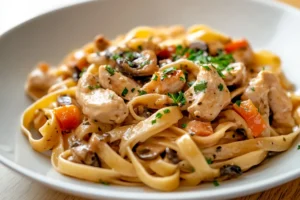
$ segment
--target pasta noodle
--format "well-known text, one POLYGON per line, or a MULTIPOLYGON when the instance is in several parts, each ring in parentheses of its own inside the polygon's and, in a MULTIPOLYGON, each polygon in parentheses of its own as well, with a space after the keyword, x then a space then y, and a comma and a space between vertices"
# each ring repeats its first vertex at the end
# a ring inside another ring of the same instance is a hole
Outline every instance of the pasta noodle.
POLYGON ((36 101, 24 111, 21 120, 21 128, 33 149, 39 152, 52 151, 51 162, 56 171, 65 175, 97 183, 122 185, 129 187, 145 185, 157 190, 166 191, 173 191, 181 185, 196 186, 202 182, 221 181, 237 177, 254 166, 258 165, 266 159, 270 152, 282 152, 288 150, 299 135, 300 111, 300 97, 293 92, 293 85, 284 77, 279 56, 265 50, 254 52, 246 39, 236 40, 205 25, 199 24, 186 29, 179 25, 168 27, 138 27, 112 40, 108 40, 102 35, 98 35, 93 42, 67 55, 59 66, 50 68, 47 63, 40 63, 34 71, 29 74, 25 89, 30 96, 36 101), (39 138, 35 137, 34 131, 39 133, 39 138))

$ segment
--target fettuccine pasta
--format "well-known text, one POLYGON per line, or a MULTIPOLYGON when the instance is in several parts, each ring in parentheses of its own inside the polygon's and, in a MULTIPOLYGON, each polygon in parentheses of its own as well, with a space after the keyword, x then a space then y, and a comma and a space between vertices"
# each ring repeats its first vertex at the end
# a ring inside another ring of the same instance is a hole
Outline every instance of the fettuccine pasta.
POLYGON ((176 190, 180 185, 195 186, 203 182, 211 182, 215 183, 240 176, 244 172, 261 163, 269 156, 289 149, 299 134, 300 112, 300 97, 293 92, 293 86, 285 77, 282 71, 279 57, 266 50, 254 52, 246 39, 234 39, 205 25, 195 25, 185 30, 182 26, 160 27, 137 27, 113 40, 109 40, 102 35, 97 36, 94 41, 71 53, 56 67, 51 67, 46 63, 41 63, 29 74, 25 89, 35 102, 23 112, 21 123, 21 127, 33 149, 39 152, 52 151, 51 162, 56 171, 65 175, 97 183, 130 186, 146 185, 156 190, 167 191, 176 190), (39 132, 40 138, 34 137, 34 132, 39 132))

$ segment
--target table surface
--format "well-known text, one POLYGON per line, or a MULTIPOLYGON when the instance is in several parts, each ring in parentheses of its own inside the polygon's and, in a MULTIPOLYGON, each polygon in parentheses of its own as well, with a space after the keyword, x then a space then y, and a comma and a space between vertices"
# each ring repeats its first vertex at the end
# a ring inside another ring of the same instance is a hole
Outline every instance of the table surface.
MULTIPOLYGON (((55 191, 40 184, 22 176, 16 173, 0 164, 0 200, 15 200, 19 199, 26 200, 37 200, 41 199, 46 200, 50 200, 54 199, 61 200, 81 200, 84 198, 81 198, 65 194, 55 191)), ((266 191, 243 197, 242 197, 235 200, 265 200, 263 199, 272 200, 300 200, 300 178, 285 184, 266 191)), ((300 8, 300 0, 280 0, 290 4, 300 8)), ((0 8, 2 7, 1 5, 7 4, 14 5, 11 1, 4 1, 0 0, 0 8)), ((44 12, 47 8, 44 3, 46 3, 47 1, 42 1, 36 0, 36 2, 44 6, 44 12)), ((71 2, 71 0, 60 0, 60 5, 67 4, 71 2)), ((21 22, 20 19, 14 19, 14 22, 9 24, 11 26, 21 22)), ((0 10, 0 24, 4 25, 5 21, 1 22, 1 13, 4 14, 0 10)), ((24 12, 23 6, 17 6, 23 10, 19 12, 24 12)), ((5 29, 0 29, 0 33, 5 29)), ((7 24, 6 29, 10 28, 7 24)), ((32 13, 29 17, 33 17, 32 13)), ((40 14, 37 11, 36 14, 40 14)), ((48 2, 53 2, 53 1, 49 1, 48 2)), ((82 0, 75 0, 80 1, 82 0)))

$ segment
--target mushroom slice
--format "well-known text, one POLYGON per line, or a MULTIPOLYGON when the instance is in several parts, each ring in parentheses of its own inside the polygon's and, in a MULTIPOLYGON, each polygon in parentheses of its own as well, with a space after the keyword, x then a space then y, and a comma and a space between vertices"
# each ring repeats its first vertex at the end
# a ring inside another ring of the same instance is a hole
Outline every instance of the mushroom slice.
POLYGON ((181 91, 184 86, 186 82, 185 76, 183 71, 181 70, 175 70, 177 69, 170 67, 172 68, 167 69, 163 71, 156 72, 153 76, 151 81, 144 85, 143 90, 147 92, 148 93, 157 93, 161 94, 174 93, 181 91))
POLYGON ((163 146, 158 144, 150 143, 142 143, 144 144, 140 144, 136 149, 136 153, 139 158, 143 160, 151 160, 156 159, 163 151, 164 153, 165 147, 163 146))
POLYGON ((124 56, 117 59, 118 66, 121 72, 132 76, 149 76, 153 74, 155 72, 159 70, 159 68, 157 64, 157 59, 156 55, 153 51, 149 50, 145 50, 140 53, 132 52, 128 52, 123 55, 124 56))

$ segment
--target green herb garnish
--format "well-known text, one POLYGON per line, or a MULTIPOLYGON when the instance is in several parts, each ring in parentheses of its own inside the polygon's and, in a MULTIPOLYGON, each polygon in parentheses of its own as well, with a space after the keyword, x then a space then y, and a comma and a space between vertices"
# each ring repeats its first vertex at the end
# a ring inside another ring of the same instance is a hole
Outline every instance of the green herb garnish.
POLYGON ((186 128, 188 126, 186 125, 188 124, 185 123, 181 124, 182 129, 183 128, 186 128))
POLYGON ((134 55, 133 52, 129 52, 131 51, 127 52, 124 54, 124 57, 128 60, 133 60, 134 59, 134 55))
POLYGON ((251 89, 254 93, 255 89, 254 86, 253 88, 252 86, 251 89))
POLYGON ((143 50, 142 45, 139 45, 138 48, 139 51, 142 51, 143 50))
POLYGON ((227 67, 226 70, 227 71, 229 72, 233 70, 235 68, 231 67, 227 67))
POLYGON ((216 180, 214 180, 213 183, 214 186, 216 187, 220 185, 218 181, 216 180))
POLYGON ((220 83, 218 86, 219 91, 223 91, 223 84, 220 83))
POLYGON ((298 145, 297 150, 300 150, 300 145, 298 145))
POLYGON ((165 114, 170 113, 170 110, 168 109, 166 109, 163 111, 165 114))
POLYGON ((200 92, 205 91, 205 90, 207 87, 207 82, 205 81, 201 81, 201 82, 195 85, 194 88, 195 93, 199 93, 200 92))
POLYGON ((154 74, 152 78, 152 80, 157 81, 158 76, 155 74, 154 74))
POLYGON ((113 60, 117 60, 118 59, 122 57, 118 54, 113 54, 112 57, 113 60))
POLYGON ((184 98, 184 94, 181 90, 180 92, 174 94, 168 93, 168 96, 172 98, 173 102, 173 104, 171 105, 180 106, 185 105, 186 101, 185 96, 184 98))
POLYGON ((85 72, 86 72, 87 68, 83 68, 79 75, 80 79, 85 72))
POLYGON ((143 95, 147 94, 147 92, 143 90, 138 90, 138 92, 140 96, 143 95))
POLYGON ((115 71, 110 65, 106 65, 105 68, 108 73, 112 76, 114 75, 115 71))
POLYGON ((107 186, 109 185, 109 183, 105 181, 99 180, 99 184, 100 183, 107 186))
POLYGON ((151 63, 149 62, 151 61, 147 60, 145 61, 141 64, 141 67, 143 67, 151 63))
POLYGON ((155 119, 151 121, 152 125, 156 123, 156 119, 155 119))
POLYGON ((234 103, 237 104, 240 108, 241 102, 241 100, 238 100, 234 103))
POLYGON ((93 90, 94 88, 94 87, 90 85, 89 84, 88 89, 93 90))
POLYGON ((211 158, 206 158, 207 164, 212 164, 213 162, 211 158))
POLYGON ((202 67, 208 71, 210 71, 211 70, 208 65, 202 65, 202 67))
POLYGON ((123 90, 121 95, 124 97, 125 97, 128 92, 128 89, 125 87, 123 90))
POLYGON ((92 90, 97 89, 102 87, 98 84, 94 86, 89 85, 88 88, 88 89, 92 90))
POLYGON ((178 78, 181 80, 179 81, 185 82, 186 79, 183 77, 178 78))
POLYGON ((188 86, 190 87, 196 82, 194 81, 190 81, 189 83, 188 81, 188 86))
POLYGON ((163 72, 164 75, 170 74, 174 72, 175 70, 176 72, 176 68, 175 67, 172 67, 165 69, 163 72))
POLYGON ((157 113, 156 115, 156 119, 157 117, 158 119, 162 117, 163 115, 161 113, 157 113))
POLYGON ((132 94, 135 90, 135 88, 132 88, 131 90, 132 94))

